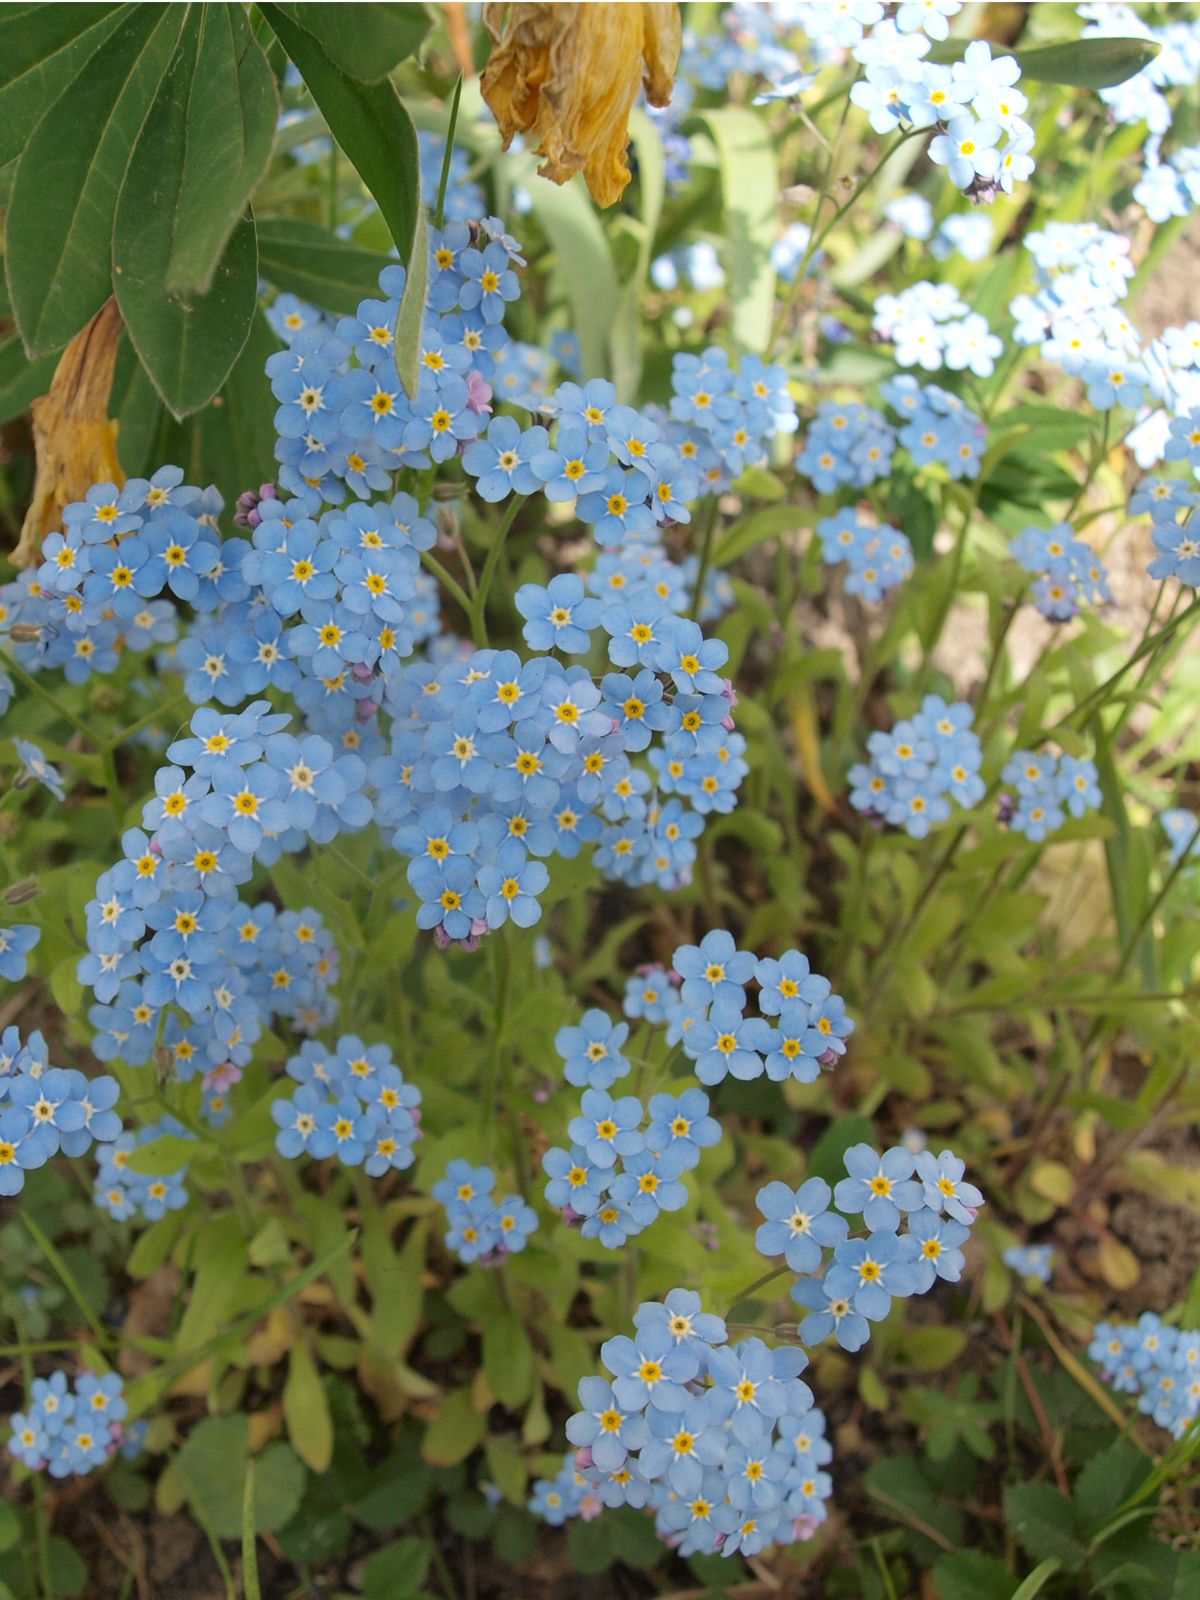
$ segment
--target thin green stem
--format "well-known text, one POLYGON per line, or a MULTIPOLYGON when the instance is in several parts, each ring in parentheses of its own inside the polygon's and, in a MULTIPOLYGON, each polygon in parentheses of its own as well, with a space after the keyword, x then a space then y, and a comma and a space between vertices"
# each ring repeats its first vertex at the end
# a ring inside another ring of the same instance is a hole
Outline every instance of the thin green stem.
MULTIPOLYGON (((34 1502, 34 1526, 39 1580, 44 1600, 55 1600, 49 1548, 49 1535, 45 1512, 45 1486, 41 1471, 33 1473, 31 1484, 34 1502)), ((26 1408, 27 1412, 33 1402, 32 1387, 35 1377, 32 1354, 36 1347, 25 1340, 25 1320, 18 1308, 13 1314, 20 1342, 16 1348, 20 1353, 26 1408)))
POLYGON ((474 643, 478 649, 488 648, 488 639, 485 614, 486 604, 496 569, 508 536, 518 512, 527 499, 526 495, 514 495, 493 537, 478 584, 475 594, 468 607, 474 643))
POLYGON ((701 546, 699 566, 696 583, 689 614, 693 621, 699 620, 703 600, 704 588, 711 562, 714 535, 718 509, 718 497, 710 494, 707 498, 706 514, 701 546))
POLYGON ((1117 685, 1134 666, 1152 652, 1184 623, 1200 612, 1200 597, 1152 636, 1145 638, 1131 657, 1113 674, 1040 736, 1043 741, 1051 737, 1058 728, 1065 726, 1085 712, 1088 722, 1102 710, 1117 685))
POLYGON ((508 1006, 510 967, 506 930, 502 929, 492 939, 493 971, 493 1021, 485 1068, 481 1110, 481 1118, 485 1158, 490 1158, 496 1106, 497 1083, 500 1060, 502 1034, 508 1006))
POLYGON ((421 551, 420 556, 422 564, 438 578, 469 618, 472 614, 472 601, 463 588, 429 551, 421 551))
POLYGON ((740 1291, 731 1302, 728 1310, 731 1311, 758 1290, 791 1270, 785 1264, 765 1274, 740 1291))
POLYGON ((186 696, 181 693, 160 705, 106 741, 109 748, 114 749, 162 719, 168 721, 175 709, 188 703, 186 696))
POLYGON ((54 1245, 33 1218, 29 1210, 25 1208, 19 1211, 23 1221, 87 1323, 101 1344, 110 1345, 114 1342, 111 1333, 104 1326, 95 1310, 87 1300, 74 1275, 54 1245))
POLYGON ((102 741, 98 741, 94 729, 61 702, 56 695, 42 685, 36 676, 29 672, 9 653, 5 658, 6 667, 30 690, 55 710, 58 715, 99 748, 103 747, 102 741))
POLYGON ((444 225, 444 210, 452 157, 456 127, 463 85, 463 75, 460 73, 454 89, 451 107, 450 118, 445 140, 445 146, 436 204, 435 227, 440 231, 444 225))

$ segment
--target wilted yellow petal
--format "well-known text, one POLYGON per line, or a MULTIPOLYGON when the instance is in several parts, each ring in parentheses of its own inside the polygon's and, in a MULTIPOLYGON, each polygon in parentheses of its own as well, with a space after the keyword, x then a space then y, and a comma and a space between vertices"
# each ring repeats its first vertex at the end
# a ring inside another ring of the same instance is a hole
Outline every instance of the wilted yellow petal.
POLYGON ((43 537, 62 526, 62 511, 70 503, 82 500, 95 483, 114 482, 119 488, 126 482, 116 455, 117 422, 109 420, 107 412, 122 325, 116 299, 111 299, 64 349, 47 395, 32 401, 33 434, 37 461, 35 485, 18 546, 9 559, 19 568, 34 564, 39 558, 43 537))
POLYGON ((650 103, 660 107, 670 100, 681 43, 680 11, 676 3, 492 4, 484 5, 483 20, 495 44, 481 79, 481 89, 508 146, 515 134, 529 135, 532 148, 544 158, 539 173, 560 185, 582 170, 592 196, 603 207, 617 201, 630 177, 626 158, 629 113, 643 84, 650 103))

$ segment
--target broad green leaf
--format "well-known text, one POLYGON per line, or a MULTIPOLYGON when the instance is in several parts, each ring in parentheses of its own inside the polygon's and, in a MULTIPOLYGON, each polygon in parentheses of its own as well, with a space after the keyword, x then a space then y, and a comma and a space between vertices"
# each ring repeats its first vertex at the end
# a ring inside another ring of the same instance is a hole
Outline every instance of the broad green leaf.
POLYGON ((135 8, 131 5, 59 3, 24 6, 7 5, 0 14, 0 166, 16 159, 35 124, 85 62, 135 8))
POLYGON ((524 154, 504 157, 504 169, 511 182, 524 186, 557 258, 558 271, 571 308, 573 324, 579 336, 585 378, 607 375, 610 333, 618 310, 620 291, 611 249, 597 212, 579 175, 561 187, 537 175, 535 158, 524 154))
POLYGON ((278 468, 274 456, 273 401, 264 368, 265 360, 281 347, 261 310, 256 310, 246 344, 221 389, 208 406, 180 422, 159 405, 160 423, 150 456, 154 462, 177 461, 185 466, 190 482, 216 485, 230 508, 240 492, 274 479, 278 468))
POLYGON ((979 1551, 961 1551, 940 1560, 932 1571, 940 1600, 1010 1600, 1019 1581, 1000 1561, 979 1551))
POLYGON ((165 289, 177 293, 209 291, 220 258, 254 188, 269 164, 279 105, 274 76, 248 24, 241 4, 206 4, 197 8, 199 37, 192 79, 187 88, 184 157, 171 254, 164 281, 165 289))
POLYGON ((702 118, 711 133, 719 153, 729 244, 726 254, 732 335, 742 351, 765 352, 771 338, 775 291, 775 273, 770 254, 776 238, 779 189, 778 169, 772 137, 765 121, 748 108, 728 106, 704 112, 702 118))
MULTIPOLYGON (((1116 36, 1075 40, 1011 52, 1020 66, 1022 78, 1066 86, 1095 89, 1115 86, 1136 75, 1160 54, 1161 45, 1145 38, 1116 36)), ((935 42, 927 54, 930 62, 947 63, 963 60, 969 39, 959 38, 935 42)))
POLYGON ((299 220, 270 219, 257 221, 260 274, 280 290, 288 291, 327 310, 353 316, 363 298, 379 296, 379 272, 390 263, 390 256, 346 242, 316 224, 299 220))
POLYGON ((807 1170, 808 1176, 818 1176, 833 1184, 844 1175, 844 1154, 853 1144, 873 1142, 875 1135, 874 1125, 870 1118, 857 1114, 852 1114, 832 1122, 821 1135, 811 1152, 807 1170))
POLYGON ((313 1472, 322 1473, 329 1468, 333 1450, 333 1426, 327 1398, 306 1339, 302 1337, 293 1345, 289 1355, 288 1375, 283 1394, 283 1407, 290 1442, 297 1455, 313 1472))
POLYGON ((416 54, 431 24, 423 7, 410 4, 384 3, 363 3, 359 2, 351 8, 332 4, 279 4, 276 8, 314 36, 335 65, 359 81, 373 84, 385 78, 404 58, 416 54))
POLYGON ((420 175, 417 171, 418 203, 413 243, 403 294, 398 312, 393 344, 395 365, 405 391, 410 399, 415 399, 419 388, 420 376, 421 333, 424 314, 428 269, 427 225, 424 206, 419 202, 420 175))
POLYGON ((422 1457, 431 1465, 446 1467, 453 1466, 464 1460, 480 1443, 486 1430, 486 1416, 474 1410, 471 1404, 471 1386, 467 1385, 447 1395, 436 1416, 427 1428, 421 1448, 422 1457))
POLYGON ((772 504, 752 513, 726 529, 717 542, 713 552, 713 563, 722 566, 729 565, 766 540, 778 537, 784 533, 812 526, 815 522, 817 514, 814 509, 772 504))
POLYGON ((113 234, 112 257, 117 298, 130 337, 142 363, 171 413, 179 419, 207 405, 227 378, 247 338, 255 312, 257 284, 257 252, 252 218, 237 223, 207 294, 172 295, 163 288, 173 248, 173 231, 183 186, 188 137, 187 104, 200 46, 200 9, 191 18, 129 163, 117 208, 113 234))
POLYGON ((1073 1499, 1086 1528, 1093 1533, 1121 1507, 1151 1470, 1152 1462, 1141 1450, 1126 1442, 1119 1442, 1092 1457, 1080 1473, 1073 1488, 1073 1499))
POLYGON ((515 1311, 505 1311, 501 1315, 489 1318, 484 1324, 483 1343, 483 1364, 489 1388, 499 1402, 509 1409, 515 1409, 528 1399, 532 1390, 534 1374, 534 1351, 521 1319, 515 1311))
POLYGON ((183 1225, 182 1212, 170 1211, 164 1217, 140 1234, 126 1262, 126 1270, 131 1277, 142 1279, 152 1276, 165 1262, 174 1246, 183 1225))
POLYGON ((1162 46, 1154 41, 1136 37, 1106 37, 1085 39, 1020 51, 1017 56, 1023 78, 1060 85, 1096 89, 1114 86, 1126 81, 1141 71, 1160 54, 1162 46))
POLYGON ((363 1592, 367 1600, 401 1600, 419 1590, 431 1560, 431 1547, 426 1539, 408 1537, 397 1540, 377 1551, 368 1561, 363 1573, 363 1592))
POLYGON ((278 4, 264 4, 259 8, 298 70, 337 143, 352 162, 377 203, 404 263, 410 263, 419 206, 419 160, 415 127, 394 86, 386 79, 377 84, 364 84, 351 77, 332 60, 314 35, 296 23, 278 4))
POLYGON ((32 131, 18 163, 5 225, 6 276, 15 318, 29 355, 37 356, 64 346, 104 304, 112 292, 113 265, 111 247, 115 210, 130 157, 169 62, 186 15, 186 8, 145 4, 136 7, 68 85, 32 131))
POLYGON ((612 375, 620 403, 637 404, 643 367, 641 303, 649 271, 665 193, 665 160, 661 137, 657 128, 645 112, 635 108, 630 114, 629 129, 636 153, 641 207, 638 256, 632 274, 623 288, 611 339, 612 375))
MULTIPOLYGON (((243 1529, 242 1503, 248 1457, 249 1426, 246 1414, 234 1413, 227 1416, 206 1417, 193 1427, 174 1461, 188 1500, 201 1505, 218 1539, 240 1539, 243 1529)), ((275 1532, 291 1520, 303 1495, 306 1476, 304 1466, 287 1444, 275 1440, 256 1456, 254 1477, 255 1533, 275 1532)))
POLYGON ((1022 1482, 1008 1486, 1004 1495, 1004 1518, 1010 1532, 1034 1560, 1055 1559, 1068 1571, 1080 1571, 1086 1558, 1075 1510, 1069 1500, 1050 1484, 1035 1482, 1022 1482))
POLYGON ((143 1175, 172 1175, 193 1161, 212 1156, 215 1146, 201 1141, 185 1139, 167 1134, 140 1146, 128 1156, 127 1166, 130 1171, 143 1175))

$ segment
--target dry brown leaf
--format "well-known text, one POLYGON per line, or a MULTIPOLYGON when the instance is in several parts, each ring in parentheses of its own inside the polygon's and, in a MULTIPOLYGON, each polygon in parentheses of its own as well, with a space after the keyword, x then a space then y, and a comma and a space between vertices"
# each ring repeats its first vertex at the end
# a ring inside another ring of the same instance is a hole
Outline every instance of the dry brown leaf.
POLYGON ((581 170, 593 197, 604 208, 617 202, 631 176, 626 158, 629 114, 643 84, 650 104, 663 107, 670 100, 681 43, 680 7, 674 3, 626 3, 622 4, 487 3, 482 17, 495 46, 480 81, 483 96, 496 118, 507 149, 516 133, 529 136, 532 148, 544 158, 538 173, 561 185, 581 170))
POLYGON ((62 510, 70 503, 83 500, 93 484, 111 482, 122 488, 125 482, 116 451, 118 425, 107 413, 123 320, 114 298, 110 300, 66 347, 58 363, 48 394, 32 401, 31 407, 37 462, 34 490, 17 548, 9 558, 16 567, 28 567, 37 561, 45 535, 62 527, 62 510))

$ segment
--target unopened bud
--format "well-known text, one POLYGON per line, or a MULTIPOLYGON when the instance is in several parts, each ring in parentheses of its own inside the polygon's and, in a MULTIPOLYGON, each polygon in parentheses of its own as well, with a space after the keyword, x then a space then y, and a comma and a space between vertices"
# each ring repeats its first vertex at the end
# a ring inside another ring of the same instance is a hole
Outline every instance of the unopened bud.
POLYGON ((21 644, 39 642, 42 633, 41 625, 29 622, 17 622, 10 628, 10 638, 15 643, 21 644))
POLYGON ((26 790, 35 782, 33 775, 27 769, 23 769, 14 775, 12 782, 12 788, 18 792, 26 790))
POLYGON ((792 1343, 800 1343, 798 1323, 781 1323, 774 1326, 774 1336, 779 1340, 792 1343))
POLYGON ((432 499, 436 502, 444 502, 462 499, 465 493, 465 485, 451 482, 443 482, 435 485, 432 491, 432 499))
POLYGON ((31 877, 10 885, 0 897, 6 905, 17 907, 27 904, 38 897, 44 892, 35 878, 31 877))
POLYGON ((174 1079, 176 1075, 174 1055, 169 1047, 161 1045, 155 1049, 153 1058, 157 1081, 161 1085, 174 1079))

